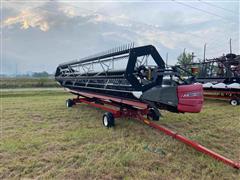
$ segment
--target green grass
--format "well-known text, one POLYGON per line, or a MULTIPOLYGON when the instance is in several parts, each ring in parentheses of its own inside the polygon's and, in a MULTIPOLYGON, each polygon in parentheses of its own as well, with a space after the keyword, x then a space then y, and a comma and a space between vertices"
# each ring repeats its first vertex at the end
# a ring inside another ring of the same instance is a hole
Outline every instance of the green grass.
MULTIPOLYGON (((67 93, 50 91, 31 91, 27 92, 3 92, 1 99, 3 106, 3 117, 1 120, 0 165, 0 179, 11 178, 41 178, 46 179, 50 178, 63 179, 180 179, 240 179, 239 171, 198 152, 191 148, 161 133, 157 132, 145 125, 130 119, 117 119, 115 128, 107 129, 103 127, 101 120, 103 111, 83 104, 81 104, 69 109, 65 108, 65 100, 74 96, 67 93)), ((240 160, 240 120, 239 118, 240 106, 234 108, 224 101, 214 101, 206 100, 202 113, 196 114, 176 114, 163 111, 163 118, 158 123, 163 125, 201 143, 213 150, 234 160, 240 160)))
POLYGON ((41 87, 59 87, 59 86, 56 81, 52 78, 35 78, 31 77, 27 78, 23 77, 15 78, 8 78, 2 77, 4 78, 0 78, 0 88, 4 89, 7 88, 29 88, 36 87, 34 88, 41 87))

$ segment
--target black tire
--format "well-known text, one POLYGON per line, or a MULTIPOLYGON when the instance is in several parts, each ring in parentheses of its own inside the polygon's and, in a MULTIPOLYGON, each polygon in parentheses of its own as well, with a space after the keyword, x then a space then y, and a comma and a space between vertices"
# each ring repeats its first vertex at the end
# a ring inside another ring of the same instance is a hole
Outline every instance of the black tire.
POLYGON ((160 117, 155 110, 151 108, 150 110, 149 108, 149 112, 147 114, 147 118, 150 120, 155 121, 159 121, 160 117))
POLYGON ((74 105, 74 101, 72 99, 68 99, 67 101, 66 99, 66 104, 67 108, 69 108, 73 106, 74 105))
POLYGON ((231 99, 229 103, 233 106, 236 106, 240 104, 238 103, 240 103, 238 99, 234 98, 235 99, 231 99))
POLYGON ((230 53, 226 55, 227 58, 232 59, 236 58, 236 54, 234 54, 230 53))
POLYGON ((103 125, 108 128, 113 127, 115 124, 115 122, 113 114, 109 112, 105 112, 107 113, 104 113, 102 120, 103 125))

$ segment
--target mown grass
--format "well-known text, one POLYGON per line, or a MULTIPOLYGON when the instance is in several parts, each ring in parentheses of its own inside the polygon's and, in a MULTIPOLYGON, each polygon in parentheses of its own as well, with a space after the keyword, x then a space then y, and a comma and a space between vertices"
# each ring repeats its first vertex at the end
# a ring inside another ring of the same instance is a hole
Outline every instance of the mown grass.
POLYGON ((41 78, 25 77, 11 78, 7 77, 3 77, 1 78, 0 79, 0 88, 4 89, 7 88, 21 88, 44 87, 59 87, 59 86, 56 81, 52 78, 45 78, 47 77, 41 78))
MULTIPOLYGON (((62 179, 172 179, 240 179, 239 171, 230 167, 196 151, 177 141, 161 133, 157 132, 145 125, 130 119, 117 119, 115 128, 107 129, 102 126, 101 120, 103 111, 83 104, 81 104, 69 109, 65 108, 65 100, 74 96, 67 93, 50 91, 30 92, 3 92, 1 99, 3 106, 3 115, 1 121, 0 168, 0 178, 40 178, 47 179, 51 178, 62 179)), ((163 112, 163 117, 159 123, 164 125, 192 139, 197 141, 213 150, 235 160, 240 160, 240 113, 240 106, 234 108, 224 101, 214 101, 206 100, 202 113, 196 114, 175 114, 167 112, 163 112)))

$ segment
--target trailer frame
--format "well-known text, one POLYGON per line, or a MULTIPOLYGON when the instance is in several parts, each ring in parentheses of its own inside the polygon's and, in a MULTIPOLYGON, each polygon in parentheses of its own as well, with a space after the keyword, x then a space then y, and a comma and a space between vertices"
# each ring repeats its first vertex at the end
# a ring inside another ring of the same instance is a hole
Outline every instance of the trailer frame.
MULTIPOLYGON (((146 116, 149 112, 149 107, 146 103, 146 107, 142 102, 133 102, 129 101, 128 104, 122 103, 122 99, 119 99, 119 103, 109 100, 108 102, 106 99, 94 98, 83 97, 77 96, 77 98, 67 100, 67 103, 69 100, 73 101, 71 105, 75 105, 80 103, 84 103, 94 107, 99 108, 112 114, 114 119, 115 118, 119 118, 124 117, 132 118, 153 128, 158 131, 162 132, 167 135, 193 148, 198 151, 203 153, 236 169, 240 169, 240 162, 235 162, 235 161, 221 155, 205 147, 200 144, 185 137, 163 126, 153 122, 146 118, 146 116)), ((105 116, 104 114, 103 117, 105 116)))
POLYGON ((235 91, 231 89, 221 89, 223 90, 213 89, 210 88, 206 89, 204 87, 204 96, 205 98, 214 99, 228 100, 230 104, 234 106, 239 105, 240 105, 240 92, 237 88, 235 91))

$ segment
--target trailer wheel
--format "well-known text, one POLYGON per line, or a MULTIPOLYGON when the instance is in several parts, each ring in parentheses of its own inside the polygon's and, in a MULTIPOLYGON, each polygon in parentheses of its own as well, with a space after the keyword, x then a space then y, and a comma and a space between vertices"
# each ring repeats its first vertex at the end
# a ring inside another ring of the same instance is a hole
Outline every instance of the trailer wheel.
POLYGON ((105 112, 107 113, 104 113, 102 120, 104 126, 109 128, 114 126, 115 124, 115 122, 113 114, 109 112, 105 112))
POLYGON ((66 104, 67 108, 69 108, 73 106, 74 105, 74 101, 72 99, 68 99, 67 101, 66 99, 66 104))
POLYGON ((231 99, 230 102, 231 105, 234 106, 239 105, 239 100, 237 99, 231 99))
POLYGON ((149 112, 147 114, 147 118, 150 120, 155 121, 159 121, 160 117, 157 113, 152 107, 150 110, 149 108, 149 112))

